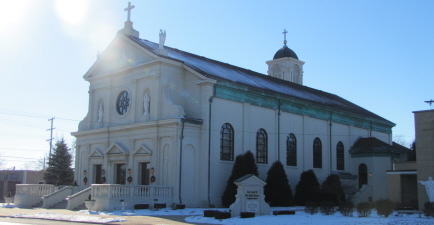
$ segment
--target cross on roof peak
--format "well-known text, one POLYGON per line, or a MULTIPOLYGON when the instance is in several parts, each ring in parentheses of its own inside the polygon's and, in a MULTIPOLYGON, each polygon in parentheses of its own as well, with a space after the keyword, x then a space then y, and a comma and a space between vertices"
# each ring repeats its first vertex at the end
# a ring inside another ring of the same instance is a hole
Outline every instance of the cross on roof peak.
POLYGON ((285 47, 287 43, 286 38, 286 34, 288 33, 285 28, 283 33, 284 35, 284 43, 285 47))
POLYGON ((124 9, 124 11, 128 11, 127 21, 130 21, 130 18, 131 10, 135 8, 134 5, 131 5, 131 2, 128 2, 128 7, 124 9))

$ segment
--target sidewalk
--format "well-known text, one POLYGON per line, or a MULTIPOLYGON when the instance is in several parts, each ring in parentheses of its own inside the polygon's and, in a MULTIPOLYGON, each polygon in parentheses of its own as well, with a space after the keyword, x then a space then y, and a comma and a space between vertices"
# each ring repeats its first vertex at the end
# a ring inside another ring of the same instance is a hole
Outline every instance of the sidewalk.
MULTIPOLYGON (((79 211, 74 211, 63 209, 55 209, 33 208, 20 208, 14 207, 16 208, 0 208, 0 217, 8 217, 12 215, 23 214, 49 213, 66 215, 83 216, 88 216, 104 218, 122 218, 128 220, 123 222, 112 222, 106 224, 168 224, 179 225, 194 224, 192 223, 188 223, 184 221, 185 216, 157 216, 159 217, 151 216, 130 216, 108 215, 86 214, 77 213, 79 211)), ((88 222, 93 224, 95 222, 88 222)))

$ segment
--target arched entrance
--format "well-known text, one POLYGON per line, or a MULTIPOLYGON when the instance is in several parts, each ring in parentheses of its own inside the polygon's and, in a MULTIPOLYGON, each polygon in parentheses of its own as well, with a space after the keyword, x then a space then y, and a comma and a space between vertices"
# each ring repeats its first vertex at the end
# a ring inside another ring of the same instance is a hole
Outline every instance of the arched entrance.
POLYGON ((359 189, 361 188, 363 184, 368 184, 368 170, 366 164, 363 163, 359 165, 358 169, 359 185, 359 189))

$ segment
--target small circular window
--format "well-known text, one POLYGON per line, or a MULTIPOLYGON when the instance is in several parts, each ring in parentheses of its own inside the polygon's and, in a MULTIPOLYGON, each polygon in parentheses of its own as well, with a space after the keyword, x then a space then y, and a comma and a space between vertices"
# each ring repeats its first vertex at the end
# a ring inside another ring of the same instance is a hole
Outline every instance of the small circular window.
POLYGON ((128 92, 126 91, 124 91, 120 93, 117 99, 117 111, 120 115, 124 115, 128 110, 130 105, 130 97, 128 92))

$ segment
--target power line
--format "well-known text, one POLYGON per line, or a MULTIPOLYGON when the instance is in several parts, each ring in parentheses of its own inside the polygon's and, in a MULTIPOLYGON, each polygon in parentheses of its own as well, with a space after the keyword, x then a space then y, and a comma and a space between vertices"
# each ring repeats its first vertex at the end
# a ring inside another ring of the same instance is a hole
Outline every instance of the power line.
POLYGON ((19 149, 5 148, 0 148, 0 150, 7 150, 22 151, 46 151, 44 150, 39 150, 25 149, 19 149))

